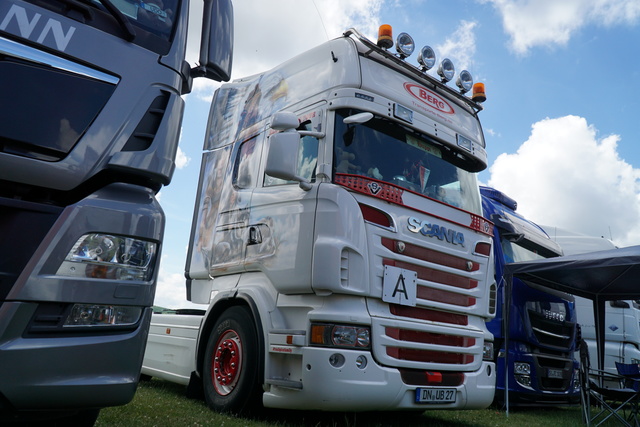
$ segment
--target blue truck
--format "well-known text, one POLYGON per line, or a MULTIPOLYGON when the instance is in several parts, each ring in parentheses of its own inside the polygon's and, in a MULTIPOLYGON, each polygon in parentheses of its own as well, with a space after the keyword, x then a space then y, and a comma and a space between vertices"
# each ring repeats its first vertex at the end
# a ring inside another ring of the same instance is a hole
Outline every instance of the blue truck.
POLYGON ((561 256, 563 251, 558 244, 549 238, 543 229, 516 212, 517 202, 500 191, 487 187, 480 187, 484 217, 495 223, 494 234, 494 252, 496 281, 498 285, 496 317, 486 324, 495 337, 495 358, 497 373, 494 403, 500 405, 506 402, 505 389, 509 389, 508 400, 510 405, 524 406, 552 404, 578 404, 579 400, 578 360, 574 359, 578 332, 574 299, 572 295, 541 288, 517 279, 513 280, 510 302, 505 298, 506 284, 503 272, 507 263, 561 256))

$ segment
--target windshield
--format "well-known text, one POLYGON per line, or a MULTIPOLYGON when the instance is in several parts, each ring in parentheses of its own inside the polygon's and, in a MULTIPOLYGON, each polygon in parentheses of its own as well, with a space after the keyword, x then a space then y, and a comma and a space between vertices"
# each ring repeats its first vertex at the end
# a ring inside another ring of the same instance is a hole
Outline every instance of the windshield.
POLYGON ((343 119, 360 111, 344 109, 336 111, 336 126, 334 146, 334 173, 356 175, 388 183, 437 200, 473 213, 481 212, 479 192, 475 174, 464 170, 464 160, 452 149, 439 143, 425 135, 386 119, 376 117, 363 124, 344 124, 343 119))
MULTIPOLYGON (((138 28, 149 32, 168 40, 171 34, 178 0, 110 0, 113 5, 124 15, 129 19, 131 23, 138 28)), ((102 4, 103 2, 99 0, 92 0, 93 3, 102 4)))
POLYGON ((505 260, 507 263, 514 262, 532 261, 534 260, 548 258, 556 255, 547 254, 531 249, 525 247, 518 243, 513 242, 503 238, 501 240, 501 244, 505 260))

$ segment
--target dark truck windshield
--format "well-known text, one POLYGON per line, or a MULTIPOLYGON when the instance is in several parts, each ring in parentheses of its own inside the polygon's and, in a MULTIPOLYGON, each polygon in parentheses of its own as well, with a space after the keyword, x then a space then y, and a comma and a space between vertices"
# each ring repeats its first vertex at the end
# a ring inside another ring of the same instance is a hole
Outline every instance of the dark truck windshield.
POLYGON ((388 183, 437 200, 473 213, 481 213, 481 204, 476 175, 464 169, 464 160, 451 149, 424 135, 391 121, 376 117, 363 124, 344 124, 343 119, 359 111, 345 110, 336 111, 336 126, 334 146, 334 173, 356 175, 388 183))
POLYGON ((24 0, 36 5, 80 21, 90 26, 94 27, 162 55, 166 54, 170 50, 172 38, 175 32, 174 26, 178 19, 181 0, 24 0))
MULTIPOLYGON (((148 31, 168 40, 172 32, 174 17, 177 10, 178 0, 109 0, 124 15, 130 20, 131 24, 144 31, 148 31)), ((94 3, 103 4, 104 2, 100 0, 92 0, 94 3)))

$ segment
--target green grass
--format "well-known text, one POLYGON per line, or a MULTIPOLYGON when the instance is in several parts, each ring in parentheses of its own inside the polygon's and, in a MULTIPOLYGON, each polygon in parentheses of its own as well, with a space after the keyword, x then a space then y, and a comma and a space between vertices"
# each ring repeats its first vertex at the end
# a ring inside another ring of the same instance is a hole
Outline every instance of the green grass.
POLYGON ((103 409, 95 426, 215 426, 238 427, 273 426, 284 427, 303 426, 328 427, 349 426, 353 427, 364 426, 403 426, 456 427, 462 426, 475 427, 491 426, 574 427, 582 424, 580 407, 567 408, 563 407, 539 409, 511 409, 508 418, 504 411, 491 408, 483 410, 456 411, 430 410, 420 414, 401 412, 367 413, 327 413, 323 412, 271 410, 259 420, 233 417, 212 412, 203 401, 185 398, 185 387, 157 379, 141 382, 133 401, 127 405, 103 409))

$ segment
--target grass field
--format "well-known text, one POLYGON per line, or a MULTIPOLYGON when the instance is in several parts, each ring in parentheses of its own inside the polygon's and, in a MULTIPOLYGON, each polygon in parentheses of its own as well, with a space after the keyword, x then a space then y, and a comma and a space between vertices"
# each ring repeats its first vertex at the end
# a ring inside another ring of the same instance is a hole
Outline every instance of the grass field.
POLYGON ((236 418, 211 412, 203 401, 185 398, 185 387, 156 379, 149 381, 141 382, 133 401, 125 406, 103 409, 95 426, 214 426, 237 427, 275 426, 284 427, 302 426, 329 427, 349 426, 353 427, 364 426, 401 426, 458 427, 462 426, 477 427, 492 426, 572 427, 582 425, 582 421, 580 408, 511 409, 508 418, 504 411, 491 408, 483 410, 457 411, 439 411, 433 410, 418 414, 401 412, 385 413, 327 413, 323 412, 271 410, 259 419, 236 418))

